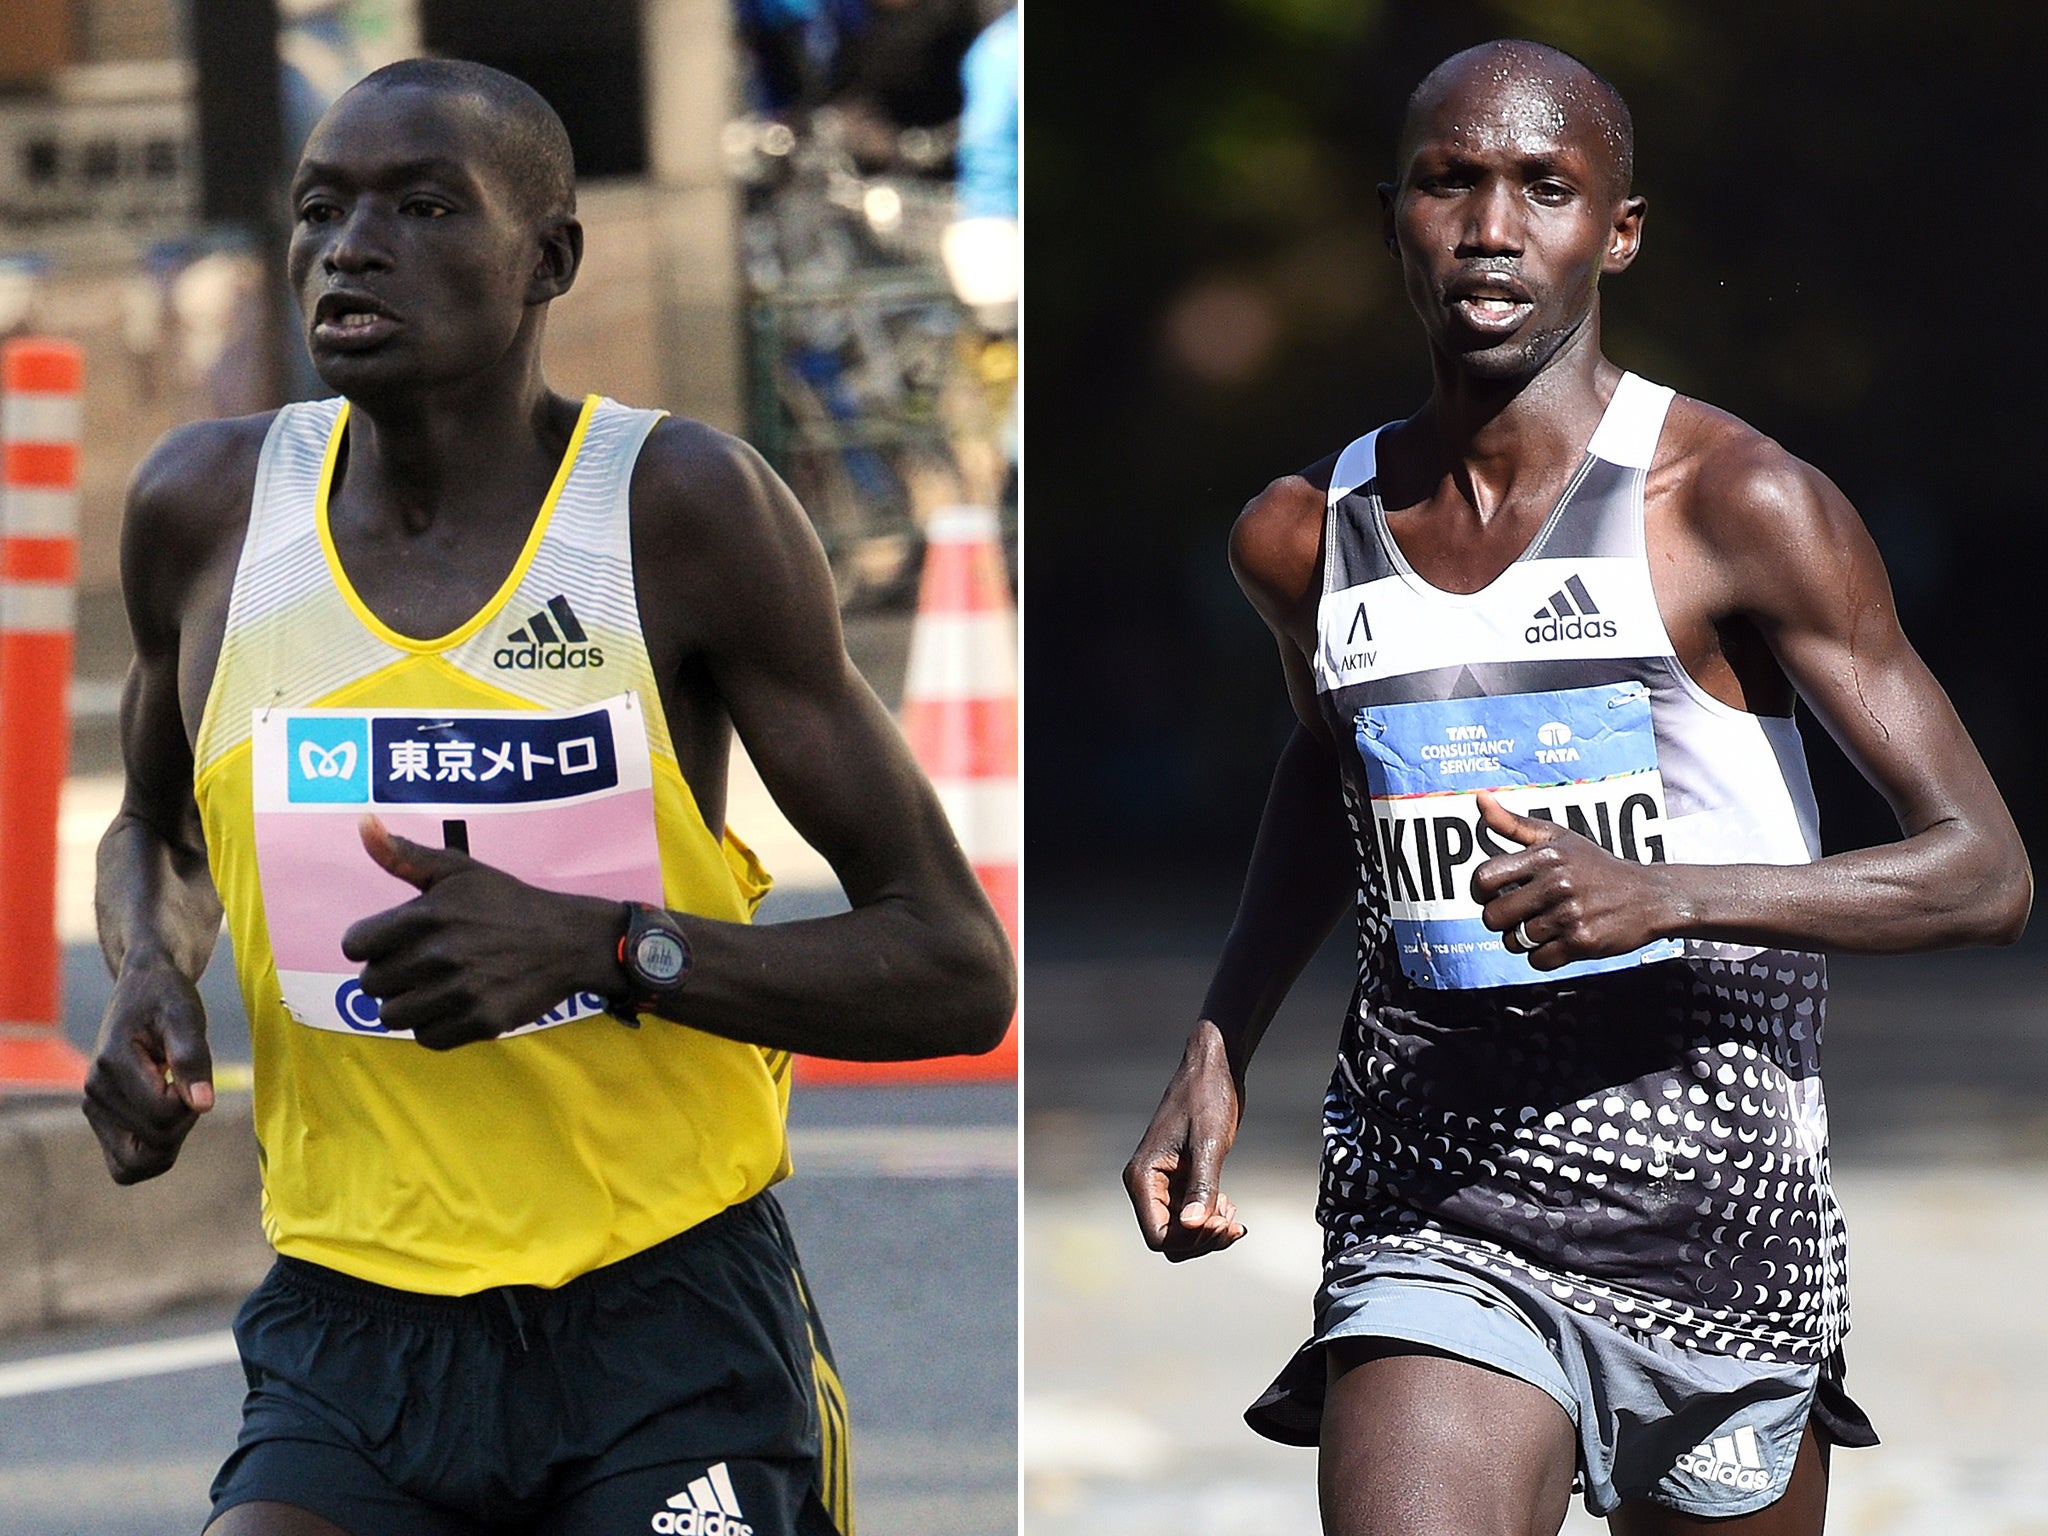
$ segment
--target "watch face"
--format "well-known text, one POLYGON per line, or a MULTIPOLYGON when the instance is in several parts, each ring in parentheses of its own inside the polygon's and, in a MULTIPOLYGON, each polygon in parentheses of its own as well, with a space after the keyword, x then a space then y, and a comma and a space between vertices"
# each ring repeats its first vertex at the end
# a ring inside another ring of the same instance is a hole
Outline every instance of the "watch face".
POLYGON ((654 930, 640 936, 634 950, 634 967, 648 980, 658 985, 666 985, 681 976, 687 967, 688 955, 683 945, 671 934, 654 930))

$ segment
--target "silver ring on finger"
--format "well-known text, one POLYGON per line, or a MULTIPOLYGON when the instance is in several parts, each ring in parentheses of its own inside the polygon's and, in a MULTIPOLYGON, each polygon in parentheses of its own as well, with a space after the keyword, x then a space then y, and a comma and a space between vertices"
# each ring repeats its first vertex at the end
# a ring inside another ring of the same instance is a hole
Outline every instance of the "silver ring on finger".
POLYGON ((1523 953, 1532 952, 1539 944, 1530 934, 1527 927, 1526 919, 1517 922, 1512 932, 1517 951, 1523 953))

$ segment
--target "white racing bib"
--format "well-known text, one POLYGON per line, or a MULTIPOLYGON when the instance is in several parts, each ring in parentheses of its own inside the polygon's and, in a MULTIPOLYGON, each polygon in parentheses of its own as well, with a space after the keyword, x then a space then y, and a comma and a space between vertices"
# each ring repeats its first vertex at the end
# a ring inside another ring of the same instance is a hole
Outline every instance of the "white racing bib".
MULTIPOLYGON (((396 834, 429 846, 458 848, 533 885, 565 893, 661 903, 663 887, 654 816, 651 761, 639 701, 629 693, 571 711, 472 710, 432 714, 413 709, 280 709, 255 712, 252 749, 256 847, 265 915, 285 1006, 294 1019, 313 1028, 391 1038, 412 1036, 380 1024, 378 1003, 359 986, 359 968, 343 954, 340 940, 352 923, 415 898, 415 888, 375 865, 360 843, 359 821, 374 813, 396 834)), ((547 1028, 606 1011, 602 997, 579 993, 510 1035, 547 1028)))
POLYGON ((1626 954, 1539 972, 1484 925, 1469 882, 1482 861, 1520 848, 1491 831, 1479 817, 1475 792, 1490 789, 1510 811, 1562 824, 1620 857, 1643 864, 1665 862, 1665 803, 1647 690, 1631 682, 1541 693, 1383 705, 1360 710, 1354 724, 1371 791, 1374 835, 1401 965, 1410 980, 1433 989, 1468 989, 1566 979, 1679 957, 1682 940, 1662 940, 1626 954))

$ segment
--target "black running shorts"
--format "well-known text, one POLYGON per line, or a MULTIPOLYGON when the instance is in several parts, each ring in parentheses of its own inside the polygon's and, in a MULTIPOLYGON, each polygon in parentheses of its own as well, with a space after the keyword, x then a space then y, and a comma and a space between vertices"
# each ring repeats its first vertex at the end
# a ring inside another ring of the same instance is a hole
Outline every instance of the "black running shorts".
POLYGON ((213 1485, 214 1514, 257 1499, 302 1506, 357 1536, 590 1536, 643 1531, 668 1536, 844 1536, 851 1531, 845 1402, 780 1209, 765 1193, 651 1249, 550 1290, 516 1285, 453 1299, 395 1290, 284 1257, 241 1309, 234 1326, 249 1386, 241 1436, 213 1485))

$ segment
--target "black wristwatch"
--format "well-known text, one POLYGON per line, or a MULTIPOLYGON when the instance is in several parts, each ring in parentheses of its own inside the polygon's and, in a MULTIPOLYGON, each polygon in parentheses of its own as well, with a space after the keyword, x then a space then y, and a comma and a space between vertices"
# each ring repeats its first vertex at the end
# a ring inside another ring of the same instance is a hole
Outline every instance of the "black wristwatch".
POLYGON ((693 961, 687 938, 668 911, 645 903, 627 901, 624 905, 625 927, 618 944, 617 958, 627 977, 628 988, 624 995, 610 999, 612 1011, 629 1024, 637 1022, 637 1015, 686 979, 693 961))

